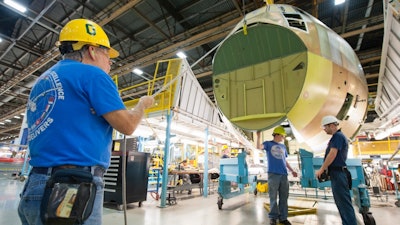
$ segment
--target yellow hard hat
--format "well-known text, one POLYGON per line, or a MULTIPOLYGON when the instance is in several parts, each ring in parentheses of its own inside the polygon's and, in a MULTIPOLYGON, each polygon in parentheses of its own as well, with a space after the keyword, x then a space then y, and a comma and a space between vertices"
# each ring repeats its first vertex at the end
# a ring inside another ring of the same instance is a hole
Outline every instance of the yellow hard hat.
POLYGON ((109 53, 110 58, 115 58, 119 56, 119 52, 112 48, 111 49, 110 43, 108 37, 104 31, 99 25, 92 21, 85 19, 75 19, 68 22, 62 29, 59 36, 59 40, 60 44, 67 41, 72 41, 72 42, 76 41, 78 42, 71 45, 74 51, 80 50, 84 45, 92 45, 98 47, 102 46, 107 48, 110 50, 109 53))
POLYGON ((223 145, 222 148, 223 149, 221 150, 228 149, 228 145, 223 145))
POLYGON ((286 134, 285 129, 281 126, 276 127, 273 131, 273 134, 277 134, 281 135, 286 136, 286 134))

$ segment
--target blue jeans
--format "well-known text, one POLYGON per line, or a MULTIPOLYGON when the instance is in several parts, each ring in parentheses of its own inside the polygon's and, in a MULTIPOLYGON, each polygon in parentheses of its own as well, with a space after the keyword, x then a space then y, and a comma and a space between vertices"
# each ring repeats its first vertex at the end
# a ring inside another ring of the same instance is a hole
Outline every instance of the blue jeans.
MULTIPOLYGON (((31 173, 28 178, 26 182, 22 192, 20 195, 21 199, 18 208, 18 214, 20 218, 22 225, 43 225, 40 216, 40 206, 46 183, 49 177, 45 174, 31 173)), ((104 185, 102 177, 94 176, 93 180, 97 187, 96 197, 92 213, 89 217, 84 223, 84 225, 101 225, 102 223, 103 200, 104 194, 104 185)))
POLYGON ((268 184, 270 203, 270 207, 269 218, 272 219, 279 219, 279 221, 282 221, 287 219, 288 213, 288 208, 289 186, 289 182, 287 176, 288 175, 283 175, 271 173, 268 173, 268 184), (278 205, 277 199, 279 195, 279 203, 278 205))
POLYGON ((354 209, 353 207, 349 189, 348 188, 348 183, 346 173, 342 171, 334 171, 333 170, 329 171, 329 175, 330 174, 332 190, 335 203, 337 207, 342 220, 343 225, 357 225, 357 221, 355 215, 354 209))

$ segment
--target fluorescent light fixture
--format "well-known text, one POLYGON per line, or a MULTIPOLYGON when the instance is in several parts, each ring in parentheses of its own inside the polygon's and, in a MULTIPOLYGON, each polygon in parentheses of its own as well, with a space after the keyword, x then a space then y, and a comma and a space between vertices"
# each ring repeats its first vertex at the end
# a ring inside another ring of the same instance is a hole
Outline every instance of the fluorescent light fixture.
POLYGON ((14 116, 14 118, 18 119, 22 118, 19 116, 14 116))
POLYGON ((337 5, 341 4, 345 2, 345 0, 335 0, 335 5, 337 5))
POLYGON ((24 13, 27 11, 26 7, 25 7, 19 3, 12 0, 4 0, 4 3, 21 12, 24 13))
POLYGON ((11 122, 11 120, 10 119, 6 119, 5 122, 11 122))
POLYGON ((142 75, 143 73, 143 71, 137 68, 135 68, 135 70, 134 68, 132 72, 138 75, 142 75))
POLYGON ((2 40, 4 39, 0 38, 0 42, 4 41, 2 40))
POLYGON ((0 125, 4 125, 4 123, 2 122, 0 122, 0 125))
POLYGON ((186 54, 181 51, 179 51, 176 55, 180 58, 185 59, 187 57, 186 54))

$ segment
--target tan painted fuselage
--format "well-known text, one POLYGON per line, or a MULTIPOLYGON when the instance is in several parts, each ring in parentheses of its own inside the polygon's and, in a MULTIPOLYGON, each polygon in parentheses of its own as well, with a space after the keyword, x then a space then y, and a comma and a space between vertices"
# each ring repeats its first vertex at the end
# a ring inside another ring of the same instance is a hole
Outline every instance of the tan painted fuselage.
POLYGON ((213 65, 213 86, 217 104, 226 117, 237 126, 243 129, 253 131, 270 129, 288 119, 295 136, 300 142, 304 142, 314 150, 320 150, 329 138, 321 128, 321 119, 327 115, 334 115, 341 121, 340 126, 347 137, 354 137, 366 116, 368 91, 365 77, 358 59, 352 48, 345 40, 314 17, 293 6, 276 4, 264 7, 250 13, 235 27, 233 31, 223 42, 215 55, 213 65))

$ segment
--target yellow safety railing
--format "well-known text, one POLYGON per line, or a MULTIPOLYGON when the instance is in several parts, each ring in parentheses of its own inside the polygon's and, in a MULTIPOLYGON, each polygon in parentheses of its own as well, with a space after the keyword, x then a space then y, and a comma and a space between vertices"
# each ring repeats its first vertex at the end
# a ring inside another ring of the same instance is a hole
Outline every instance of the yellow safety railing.
POLYGON ((391 155, 398 148, 400 141, 400 140, 389 140, 391 139, 376 141, 360 141, 357 139, 356 141, 352 143, 353 147, 353 154, 354 156, 365 155, 382 155, 387 154, 391 155))
MULTIPOLYGON (((155 104, 151 107, 146 110, 146 113, 160 112, 161 111, 170 110, 173 104, 175 99, 179 82, 178 83, 179 79, 174 79, 179 75, 182 63, 182 59, 179 58, 175 59, 162 60, 157 62, 155 71, 152 80, 151 80, 125 88, 119 90, 121 97, 124 92, 139 90, 143 89, 143 87, 147 87, 147 95, 154 95, 155 100, 155 104)), ((134 107, 138 102, 140 98, 137 98, 132 100, 124 101, 125 106, 129 109, 134 107)), ((117 85, 118 80, 113 78, 117 85)))

